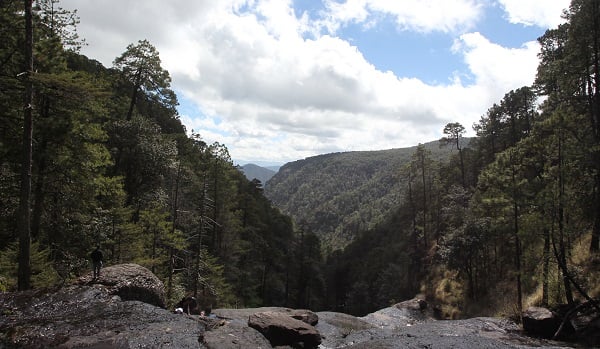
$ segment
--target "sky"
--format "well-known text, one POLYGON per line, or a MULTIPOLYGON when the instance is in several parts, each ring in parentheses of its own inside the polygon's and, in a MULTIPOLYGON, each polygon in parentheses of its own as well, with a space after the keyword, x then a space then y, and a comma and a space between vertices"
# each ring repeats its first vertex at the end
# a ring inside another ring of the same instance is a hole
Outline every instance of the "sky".
POLYGON ((348 151, 378 150, 408 147, 442 138, 443 127, 449 122, 460 122, 472 137, 472 125, 509 91, 533 83, 538 62, 538 38, 547 30, 563 22, 561 15, 570 0, 167 0, 62 0, 59 5, 68 10, 76 9, 79 17, 78 34, 88 42, 80 52, 110 68, 114 59, 126 50, 127 45, 146 39, 158 49, 163 67, 169 71, 179 102, 179 115, 188 133, 198 133, 206 143, 218 142, 226 145, 235 163, 280 164, 320 154, 348 151))

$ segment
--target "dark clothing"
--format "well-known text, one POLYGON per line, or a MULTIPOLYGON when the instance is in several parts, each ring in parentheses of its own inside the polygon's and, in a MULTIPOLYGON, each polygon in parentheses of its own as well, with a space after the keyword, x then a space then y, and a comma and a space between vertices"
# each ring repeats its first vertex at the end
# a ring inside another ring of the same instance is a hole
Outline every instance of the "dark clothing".
POLYGON ((93 264, 93 268, 94 278, 96 278, 101 275, 100 274, 100 270, 102 266, 103 262, 103 255, 102 251, 97 248, 91 253, 91 257, 93 264))

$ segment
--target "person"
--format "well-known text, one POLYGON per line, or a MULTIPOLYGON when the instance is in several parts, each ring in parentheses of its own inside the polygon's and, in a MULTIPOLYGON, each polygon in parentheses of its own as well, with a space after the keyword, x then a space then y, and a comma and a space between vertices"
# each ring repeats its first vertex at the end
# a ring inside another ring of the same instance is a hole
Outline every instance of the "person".
POLYGON ((91 253, 91 257, 93 265, 93 274, 94 279, 98 278, 100 276, 100 272, 103 262, 103 254, 98 245, 95 250, 91 253))

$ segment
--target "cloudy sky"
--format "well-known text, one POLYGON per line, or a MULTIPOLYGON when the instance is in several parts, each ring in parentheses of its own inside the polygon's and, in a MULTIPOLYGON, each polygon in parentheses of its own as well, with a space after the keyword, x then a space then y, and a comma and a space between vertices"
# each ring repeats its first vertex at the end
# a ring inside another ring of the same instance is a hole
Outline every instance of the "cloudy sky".
POLYGON ((494 102, 498 102, 506 92, 532 83, 536 72, 538 47, 536 38, 562 22, 561 13, 570 0, 167 0, 62 0, 60 4, 67 9, 77 9, 81 20, 78 31, 88 44, 81 52, 110 68, 114 59, 123 52, 128 44, 147 39, 159 50, 163 67, 171 73, 173 88, 178 95, 180 116, 188 131, 198 133, 208 144, 217 141, 226 145, 236 163, 283 163, 323 153, 357 150, 377 150, 411 146, 441 138, 444 124, 460 121, 472 134, 471 128, 494 102))

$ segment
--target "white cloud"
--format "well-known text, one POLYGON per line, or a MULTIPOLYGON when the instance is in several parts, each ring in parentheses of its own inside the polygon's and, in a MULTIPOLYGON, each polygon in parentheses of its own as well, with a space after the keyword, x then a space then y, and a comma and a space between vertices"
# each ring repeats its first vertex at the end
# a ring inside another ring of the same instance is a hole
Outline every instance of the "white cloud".
POLYGON ((538 63, 537 56, 539 49, 538 43, 534 41, 524 43, 521 48, 506 48, 491 42, 478 32, 461 35, 455 42, 454 49, 463 53, 467 64, 476 81, 476 85, 481 87, 495 95, 502 93, 521 86, 530 85, 535 77, 538 63))
MULTIPOLYGON (((123 2, 119 0, 61 0, 65 8, 79 8, 81 19, 80 31, 90 44, 83 52, 108 66, 131 43, 146 37, 159 50, 164 66, 171 73, 174 89, 188 100, 194 102, 200 111, 197 115, 181 115, 188 130, 194 129, 207 142, 219 141, 227 146, 234 159, 273 161, 285 162, 321 153, 351 150, 373 150, 409 146, 439 138, 444 124, 459 121, 468 129, 504 92, 532 83, 537 61, 535 43, 527 43, 519 49, 508 49, 495 44, 478 33, 462 34, 454 45, 455 54, 463 57, 470 71, 456 73, 456 77, 445 84, 429 85, 418 79, 401 77, 389 71, 382 71, 366 60, 359 48, 334 35, 304 36, 324 23, 304 16, 295 16, 290 0, 233 0, 173 1, 143 0, 123 2)), ((342 4, 328 2, 331 13, 326 19, 332 28, 352 21, 366 23, 377 15, 391 15, 400 28, 407 30, 452 32, 471 27, 480 16, 481 4, 476 0, 401 1, 367 0, 349 0, 342 4)))
POLYGON ((464 30, 470 28, 480 19, 482 12, 482 5, 480 0, 406 0, 400 1, 378 0, 347 0, 341 3, 334 0, 326 0, 327 14, 327 19, 323 21, 323 25, 332 33, 348 23, 362 23, 368 26, 372 25, 371 18, 375 16, 389 16, 393 18, 400 30, 408 30, 428 33, 433 31, 450 32, 464 30))
POLYGON ((569 7, 570 0, 497 0, 504 8, 511 23, 515 23, 529 25, 534 25, 545 28, 553 28, 564 22, 561 16, 563 10, 569 7))

